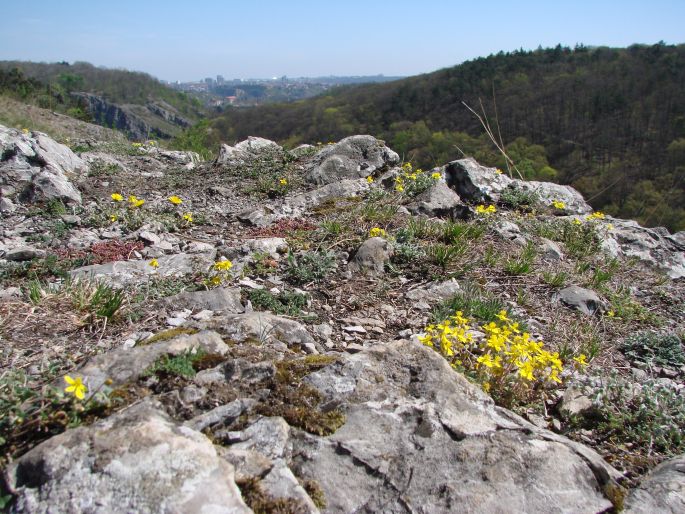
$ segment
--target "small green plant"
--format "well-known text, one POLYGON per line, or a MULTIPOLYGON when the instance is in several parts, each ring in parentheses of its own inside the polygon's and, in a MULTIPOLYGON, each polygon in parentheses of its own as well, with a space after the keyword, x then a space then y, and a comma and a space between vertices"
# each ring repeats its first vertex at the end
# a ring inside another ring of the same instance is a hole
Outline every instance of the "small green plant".
POLYGON ((517 187, 513 187, 509 186, 503 190, 500 196, 500 203, 513 209, 518 209, 522 208, 529 209, 535 208, 540 202, 540 198, 536 191, 517 187))
POLYGON ((292 316, 298 316, 307 306, 307 295, 299 293, 286 291, 276 294, 272 293, 265 289, 254 289, 249 292, 249 298, 254 307, 258 310, 268 310, 275 314, 279 315, 284 314, 292 316))
POLYGON ((378 202, 367 202, 360 208, 360 217, 365 221, 373 224, 382 225, 388 224, 397 214, 399 206, 395 204, 385 204, 378 202))
POLYGON ((325 220, 321 222, 321 229, 323 232, 325 238, 334 238, 342 234, 344 229, 343 224, 338 221, 334 220, 325 220))
POLYGON ((566 283, 569 277, 568 273, 563 271, 553 272, 546 271, 542 273, 542 278, 545 283, 552 287, 557 288, 563 287, 566 283))
POLYGON ((307 251, 296 255, 289 251, 285 275, 288 280, 296 284, 302 284, 322 281, 335 267, 335 259, 332 253, 324 251, 307 251))
POLYGON ((28 296, 30 301, 35 305, 39 304, 43 297, 43 289, 40 282, 37 280, 30 280, 28 284, 28 296))
POLYGON ((537 254, 534 244, 530 241, 523 250, 515 258, 509 259, 505 262, 504 269, 505 272, 510 275, 522 275, 530 273, 532 271, 534 262, 537 254))
POLYGON ((414 169, 411 163, 405 163, 402 167, 402 173, 395 178, 395 191, 403 194, 409 197, 414 197, 429 189, 441 178, 439 173, 430 174, 425 172, 421 169, 414 169))
POLYGON ((150 376, 154 375, 161 376, 175 376, 187 378, 192 378, 196 373, 195 364, 208 354, 200 349, 193 351, 187 351, 178 355, 163 355, 158 359, 143 372, 143 376, 150 376))
POLYGON ((58 216, 62 215, 67 214, 67 208, 61 200, 57 199, 51 199, 46 205, 45 209, 47 213, 53 216, 58 216))
POLYGON ((436 243, 428 246, 426 249, 426 254, 431 262, 445 270, 466 253, 467 247, 464 245, 448 245, 440 243, 436 243))
POLYGON ((674 334, 662 334, 645 331, 631 335, 625 339, 620 349, 628 359, 652 365, 675 368, 677 369, 685 364, 685 353, 683 350, 683 345, 679 337, 674 334))
POLYGON ((506 309, 503 301, 493 295, 489 292, 472 283, 465 283, 462 288, 449 299, 441 303, 433 309, 431 317, 434 323, 438 323, 450 316, 452 312, 459 311, 463 312, 465 316, 488 322, 496 320, 499 313, 506 309))
POLYGON ((119 165, 115 163, 109 163, 101 160, 97 160, 92 163, 91 162, 88 176, 102 178, 111 177, 122 171, 119 165))
POLYGON ((463 244, 468 241, 475 241, 480 239, 485 233, 487 228, 484 223, 468 223, 456 221, 447 221, 442 227, 442 234, 441 238, 444 243, 449 244, 463 244))

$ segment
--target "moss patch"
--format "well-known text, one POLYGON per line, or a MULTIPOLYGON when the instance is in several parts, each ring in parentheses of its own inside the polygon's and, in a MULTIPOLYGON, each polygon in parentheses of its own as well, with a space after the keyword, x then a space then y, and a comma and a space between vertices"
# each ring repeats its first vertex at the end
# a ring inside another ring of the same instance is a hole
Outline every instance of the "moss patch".
POLYGON ((197 333, 199 329, 184 327, 177 327, 169 330, 161 331, 138 344, 142 346, 162 341, 167 341, 175 338, 181 335, 192 335, 197 333))
POLYGON ((261 481, 255 477, 251 477, 241 480, 237 480, 236 483, 240 490, 244 502, 253 510, 255 514, 303 514, 309 511, 301 502, 294 499, 288 498, 281 498, 275 499, 265 493, 261 485, 261 481))

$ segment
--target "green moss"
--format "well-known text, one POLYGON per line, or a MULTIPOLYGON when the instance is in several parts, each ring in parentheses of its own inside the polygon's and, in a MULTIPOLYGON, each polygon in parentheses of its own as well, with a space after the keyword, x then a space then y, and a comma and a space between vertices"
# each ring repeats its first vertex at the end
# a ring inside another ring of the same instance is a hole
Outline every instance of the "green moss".
POLYGON ((176 376, 189 378, 193 377, 196 373, 195 363, 207 357, 207 354, 198 349, 196 353, 192 353, 187 351, 179 355, 163 355, 158 359, 143 372, 142 376, 160 375, 165 376, 176 376))
POLYGON ((242 480, 237 480, 236 483, 240 489, 243 500, 256 514, 299 514, 306 511, 305 506, 295 499, 289 498, 281 498, 275 499, 265 493, 261 485, 260 479, 255 477, 250 477, 242 480))
POLYGON ((302 482, 302 486, 312 500, 316 507, 322 510, 326 508, 327 504, 324 492, 320 485, 318 481, 314 480, 306 480, 302 482))
POLYGON ((184 327, 179 327, 171 329, 160 332, 141 342, 139 345, 147 345, 158 342, 163 341, 167 341, 175 338, 181 335, 190 335, 195 334, 199 331, 197 329, 184 327))

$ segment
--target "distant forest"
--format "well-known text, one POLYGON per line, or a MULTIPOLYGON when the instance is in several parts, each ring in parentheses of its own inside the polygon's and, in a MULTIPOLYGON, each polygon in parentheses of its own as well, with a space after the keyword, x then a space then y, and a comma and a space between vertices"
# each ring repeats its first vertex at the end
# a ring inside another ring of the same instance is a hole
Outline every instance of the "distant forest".
POLYGON ((649 226, 665 226, 672 231, 685 230, 685 45, 672 46, 661 43, 651 46, 635 45, 625 49, 576 47, 561 47, 496 54, 432 73, 388 83, 336 88, 327 95, 294 103, 230 110, 190 131, 188 142, 202 138, 205 144, 216 146, 221 142, 234 142, 254 134, 290 145, 334 141, 353 134, 371 134, 383 139, 406 159, 426 169, 470 154, 486 165, 505 167, 505 162, 485 133, 478 119, 462 104, 462 100, 479 112, 482 104, 494 132, 501 137, 511 158, 525 177, 570 184, 579 189, 595 208, 622 218, 633 218, 649 226))

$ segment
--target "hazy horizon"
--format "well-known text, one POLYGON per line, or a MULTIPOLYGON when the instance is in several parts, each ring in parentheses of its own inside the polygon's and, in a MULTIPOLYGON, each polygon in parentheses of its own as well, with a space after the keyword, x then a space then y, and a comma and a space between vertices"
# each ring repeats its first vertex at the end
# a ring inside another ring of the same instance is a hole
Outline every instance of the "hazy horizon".
POLYGON ((535 0, 516 5, 500 0, 477 4, 429 0, 419 3, 400 0, 387 7, 379 2, 350 1, 342 5, 323 5, 309 0, 287 4, 271 1, 245 5, 237 2, 209 2, 193 8, 177 0, 134 3, 130 0, 100 5, 81 1, 58 3, 36 0, 29 11, 18 3, 6 5, 0 25, 0 59, 45 62, 86 61, 98 66, 146 72, 162 80, 187 82, 222 74, 226 79, 249 78, 386 75, 407 76, 430 72, 494 53, 565 45, 625 47, 632 44, 677 43, 685 42, 685 2, 659 0, 649 3, 637 1, 578 2, 563 6, 535 0))

